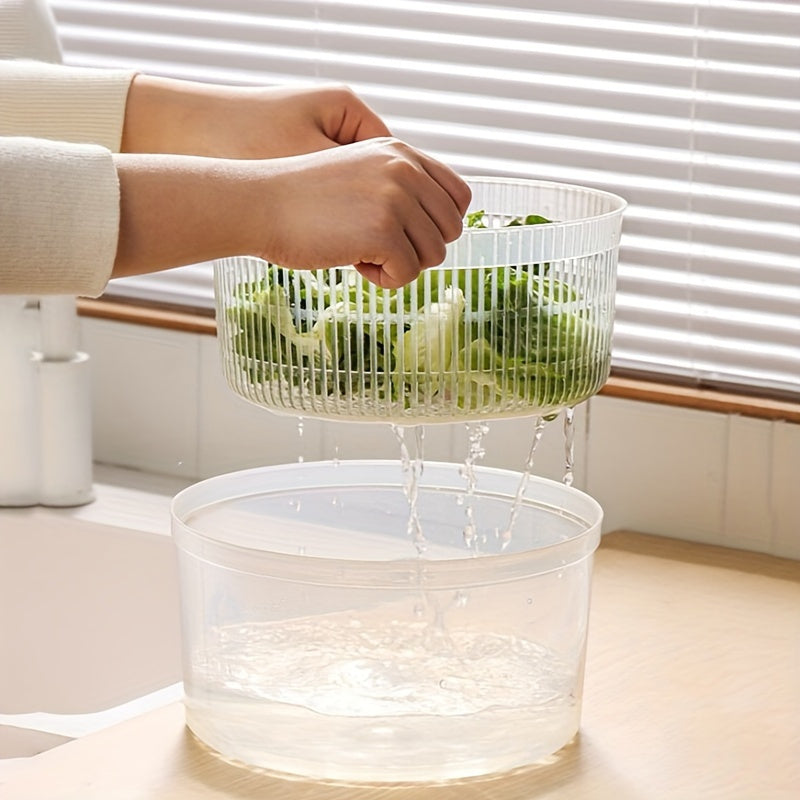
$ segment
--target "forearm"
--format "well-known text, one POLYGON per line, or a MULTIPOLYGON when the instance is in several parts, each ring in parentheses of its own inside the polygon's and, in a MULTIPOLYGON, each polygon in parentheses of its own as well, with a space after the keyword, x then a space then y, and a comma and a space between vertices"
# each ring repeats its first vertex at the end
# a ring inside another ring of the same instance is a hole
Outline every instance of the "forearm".
POLYGON ((247 92, 241 89, 139 74, 133 80, 127 97, 121 149, 122 153, 153 153, 195 155, 224 158, 235 154, 222 152, 212 140, 216 125, 225 124, 227 107, 234 98, 247 92))
POLYGON ((118 154, 115 159, 120 188, 120 227, 113 277, 140 274, 232 255, 254 252, 252 211, 257 202, 265 202, 263 197, 256 201, 254 182, 255 165, 247 162, 178 155, 136 155, 118 154))
POLYGON ((388 136, 389 130, 380 118, 346 87, 333 85, 298 87, 241 87, 209 84, 157 77, 140 74, 135 77, 128 93, 121 151, 131 153, 173 153, 237 159, 256 159, 276 158, 309 153, 370 138, 388 136))

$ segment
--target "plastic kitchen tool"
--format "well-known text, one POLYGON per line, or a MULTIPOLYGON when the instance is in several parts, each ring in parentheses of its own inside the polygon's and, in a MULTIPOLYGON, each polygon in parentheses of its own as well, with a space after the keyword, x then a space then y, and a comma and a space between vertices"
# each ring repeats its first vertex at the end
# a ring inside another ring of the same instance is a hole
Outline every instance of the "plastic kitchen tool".
POLYGON ((600 539, 601 508, 593 499, 569 486, 530 476, 513 515, 521 476, 510 471, 476 467, 477 489, 466 497, 463 477, 455 464, 427 463, 417 488, 417 512, 424 544, 408 535, 409 508, 399 461, 302 462, 255 469, 207 479, 179 493, 172 504, 173 534, 178 548, 183 612, 184 683, 187 723, 197 737, 226 759, 251 766, 318 779, 353 781, 439 781, 511 770, 547 757, 571 740, 579 726, 593 554, 600 539), (465 542, 467 506, 476 536, 465 542))
POLYGON ((606 192, 567 184, 492 178, 471 178, 473 216, 483 227, 466 227, 461 238, 448 247, 445 261, 400 290, 383 290, 362 279, 352 266, 313 271, 288 270, 253 257, 228 258, 215 263, 215 287, 220 348, 224 372, 231 388, 247 400, 275 411, 325 418, 406 424, 476 420, 552 413, 583 401, 600 389, 609 374, 617 259, 624 200, 606 192), (553 222, 524 225, 526 215, 539 215, 553 222))

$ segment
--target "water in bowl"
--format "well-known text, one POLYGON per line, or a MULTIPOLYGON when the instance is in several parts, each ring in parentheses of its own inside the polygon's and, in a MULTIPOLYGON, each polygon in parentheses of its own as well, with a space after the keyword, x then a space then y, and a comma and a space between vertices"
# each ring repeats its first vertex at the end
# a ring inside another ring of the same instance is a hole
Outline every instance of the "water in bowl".
POLYGON ((516 636, 465 629, 449 631, 425 619, 384 622, 380 612, 373 619, 338 614, 273 623, 252 623, 216 629, 197 656, 192 672, 203 691, 189 691, 187 714, 189 725, 201 739, 223 754, 235 750, 244 762, 277 771, 319 778, 357 780, 440 780, 501 771, 533 762, 557 749, 577 731, 580 711, 575 692, 577 678, 553 650, 516 636))

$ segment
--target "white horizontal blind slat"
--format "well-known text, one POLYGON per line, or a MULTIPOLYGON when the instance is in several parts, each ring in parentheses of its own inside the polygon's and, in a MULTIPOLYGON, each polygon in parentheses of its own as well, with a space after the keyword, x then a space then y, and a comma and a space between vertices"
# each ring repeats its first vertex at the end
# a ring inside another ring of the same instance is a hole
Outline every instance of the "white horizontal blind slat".
MULTIPOLYGON (((397 135, 443 159, 463 173, 535 177, 590 185, 619 193, 629 201, 620 256, 614 359, 617 366, 684 375, 698 380, 749 384, 800 393, 800 3, 747 0, 538 0, 534 9, 528 0, 436 0, 394 0, 390 5, 367 0, 210 0, 155 2, 129 0, 52 0, 68 62, 98 66, 126 66, 177 77, 241 84, 340 80, 353 86, 385 117, 397 135)), ((203 267, 121 283, 125 291, 175 298, 183 292, 210 302, 211 284, 203 267)))

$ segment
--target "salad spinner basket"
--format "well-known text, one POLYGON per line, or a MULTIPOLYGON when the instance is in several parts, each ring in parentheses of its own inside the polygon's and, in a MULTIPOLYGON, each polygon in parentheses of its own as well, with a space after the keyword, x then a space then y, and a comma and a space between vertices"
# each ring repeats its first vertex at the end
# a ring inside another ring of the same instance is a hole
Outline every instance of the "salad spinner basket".
POLYGON ((583 401, 598 391, 608 377, 618 250, 624 201, 613 194, 579 186, 529 180, 469 178, 474 197, 463 235, 447 249, 445 261, 400 290, 381 289, 363 279, 351 265, 314 271, 289 270, 253 257, 226 258, 215 263, 217 319, 224 374, 232 389, 247 400, 275 411, 315 417, 410 424, 550 414, 583 401))

